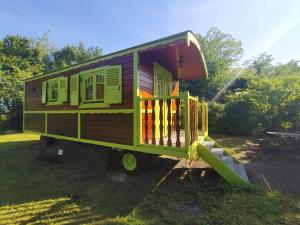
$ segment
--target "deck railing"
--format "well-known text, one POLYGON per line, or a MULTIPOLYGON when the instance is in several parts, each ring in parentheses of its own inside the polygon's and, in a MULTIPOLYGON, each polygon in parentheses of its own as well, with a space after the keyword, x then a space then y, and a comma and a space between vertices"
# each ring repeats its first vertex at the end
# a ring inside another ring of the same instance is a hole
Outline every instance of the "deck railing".
MULTIPOLYGON (((165 147, 180 148, 188 149, 193 144, 198 141, 198 132, 199 110, 204 112, 202 104, 199 102, 197 97, 193 97, 189 95, 189 92, 186 92, 182 95, 178 96, 138 98, 140 116, 139 121, 139 132, 140 136, 139 141, 139 145, 145 145, 165 147)), ((201 115, 201 121, 206 118, 201 115)))

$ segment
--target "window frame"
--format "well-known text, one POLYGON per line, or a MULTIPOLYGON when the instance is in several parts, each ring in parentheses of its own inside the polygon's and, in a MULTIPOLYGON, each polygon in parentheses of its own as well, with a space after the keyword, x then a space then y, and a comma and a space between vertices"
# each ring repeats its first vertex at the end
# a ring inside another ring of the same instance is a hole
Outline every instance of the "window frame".
POLYGON ((97 98, 97 84, 103 84, 104 86, 104 92, 105 92, 106 85, 105 82, 105 75, 97 74, 91 74, 87 73, 81 75, 81 82, 83 82, 83 86, 82 91, 84 92, 83 95, 82 103, 100 103, 104 102, 105 98, 105 94, 103 93, 103 98, 97 98), (87 90, 88 86, 92 86, 92 99, 87 99, 87 90), (97 76, 102 77, 103 81, 102 82, 98 82, 97 80, 97 76))
POLYGON ((50 79, 46 81, 46 105, 61 105, 64 103, 60 101, 60 97, 59 96, 60 92, 59 87, 60 89, 60 80, 65 77, 60 76, 60 77, 50 79), (57 99, 53 99, 51 98, 52 90, 51 85, 52 85, 55 84, 57 85, 57 99))
POLYGON ((57 79, 53 80, 51 80, 47 81, 48 90, 47 91, 47 103, 55 103, 59 102, 59 80, 57 79), (56 96, 56 98, 54 99, 52 98, 52 94, 55 89, 57 93, 56 96), (54 90, 53 87, 55 84, 56 86, 56 87, 54 90))
POLYGON ((103 107, 108 107, 111 105, 105 103, 105 90, 107 85, 106 84, 106 71, 104 75, 99 75, 104 77, 103 78, 104 90, 103 96, 103 99, 96 99, 96 90, 97 78, 96 80, 97 73, 94 72, 96 72, 104 69, 105 70, 110 66, 103 66, 97 68, 84 71, 80 73, 79 72, 80 91, 80 95, 79 108, 84 108, 103 107), (84 77, 88 77, 91 76, 93 77, 93 81, 92 86, 93 84, 93 99, 91 100, 86 100, 86 78, 84 77), (96 73, 94 74, 89 74, 91 73, 96 73))

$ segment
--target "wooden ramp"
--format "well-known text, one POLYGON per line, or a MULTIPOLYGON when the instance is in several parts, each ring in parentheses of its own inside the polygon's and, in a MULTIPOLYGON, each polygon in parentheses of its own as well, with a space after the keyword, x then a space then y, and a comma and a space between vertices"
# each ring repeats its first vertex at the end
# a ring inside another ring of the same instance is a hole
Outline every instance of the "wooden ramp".
POLYGON ((244 185, 248 183, 249 183, 248 177, 243 164, 242 164, 235 159, 221 148, 216 145, 215 141, 211 140, 209 141, 205 141, 201 144, 198 145, 198 153, 201 158, 205 161, 221 176, 228 182, 233 185, 244 185))

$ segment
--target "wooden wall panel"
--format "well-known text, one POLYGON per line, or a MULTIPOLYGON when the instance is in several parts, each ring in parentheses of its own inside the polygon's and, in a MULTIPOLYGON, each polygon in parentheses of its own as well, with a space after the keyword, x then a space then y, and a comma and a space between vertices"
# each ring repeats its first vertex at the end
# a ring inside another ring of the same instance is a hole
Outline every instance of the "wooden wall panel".
POLYGON ((60 135, 64 136, 73 137, 77 137, 78 117, 77 119, 78 115, 76 114, 48 114, 47 119, 48 117, 48 122, 47 126, 48 130, 48 134, 60 135))
POLYGON ((154 78, 153 80, 153 69, 154 71, 153 61, 144 56, 141 56, 140 59, 139 75, 140 81, 140 92, 143 98, 144 97, 149 97, 153 96, 154 92, 153 87, 154 78))
POLYGON ((81 114, 81 138, 86 139, 107 142, 122 144, 129 145, 133 145, 133 113, 117 113, 107 114, 109 113, 101 114, 81 114))
POLYGON ((37 132, 41 132, 44 133, 45 129, 45 118, 44 114, 39 114, 35 113, 37 114, 25 114, 24 125, 24 130, 37 132))
MULTIPOLYGON (((41 100, 42 90, 42 82, 49 79, 62 76, 66 77, 70 77, 74 74, 81 72, 85 70, 92 69, 107 65, 122 65, 122 71, 123 75, 122 86, 123 93, 122 94, 123 99, 121 104, 112 104, 109 108, 116 109, 128 109, 133 108, 133 54, 121 56, 109 60, 105 60, 94 63, 74 69, 72 69, 49 76, 35 80, 26 82, 25 85, 26 90, 25 95, 25 110, 29 111, 40 110, 76 110, 79 108, 76 106, 70 106, 68 101, 62 105, 50 105, 42 104, 41 100)), ((70 79, 67 81, 69 82, 68 87, 70 87, 70 79)), ((68 99, 70 94, 68 89, 68 99)))

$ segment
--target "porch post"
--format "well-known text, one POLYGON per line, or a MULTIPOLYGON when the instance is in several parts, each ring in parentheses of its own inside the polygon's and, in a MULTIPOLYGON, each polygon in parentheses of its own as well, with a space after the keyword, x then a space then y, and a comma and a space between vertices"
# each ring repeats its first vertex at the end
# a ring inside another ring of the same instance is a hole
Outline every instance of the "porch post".
POLYGON ((189 97, 189 93, 190 92, 186 91, 184 93, 184 102, 185 100, 184 108, 185 120, 184 118, 185 135, 185 147, 188 151, 189 150, 190 144, 190 114, 189 97))
POLYGON ((199 140, 198 137, 198 118, 199 114, 198 116, 199 108, 199 98, 200 97, 196 96, 197 102, 196 100, 195 111, 195 119, 194 123, 195 121, 195 126, 196 132, 195 132, 197 144, 199 140))

